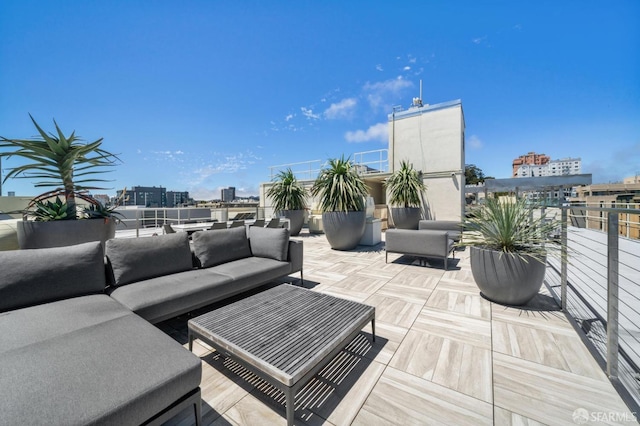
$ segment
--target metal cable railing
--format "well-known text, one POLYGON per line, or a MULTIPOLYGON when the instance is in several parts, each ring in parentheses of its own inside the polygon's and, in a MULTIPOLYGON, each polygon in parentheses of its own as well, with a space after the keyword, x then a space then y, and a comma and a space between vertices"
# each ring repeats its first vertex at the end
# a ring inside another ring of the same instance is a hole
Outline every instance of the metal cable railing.
POLYGON ((576 206, 561 208, 562 223, 561 238, 562 251, 569 253, 568 261, 561 256, 549 258, 549 267, 545 280, 552 293, 560 300, 564 311, 573 318, 599 355, 609 377, 620 388, 627 403, 636 408, 640 406, 640 239, 626 238, 629 229, 635 229, 638 225, 629 221, 629 217, 637 217, 639 211, 634 209, 579 206, 579 212, 589 219, 575 220, 576 206), (599 222, 593 227, 592 217, 598 217, 605 221, 605 225, 599 222), (625 229, 620 228, 619 217, 625 217, 625 229))

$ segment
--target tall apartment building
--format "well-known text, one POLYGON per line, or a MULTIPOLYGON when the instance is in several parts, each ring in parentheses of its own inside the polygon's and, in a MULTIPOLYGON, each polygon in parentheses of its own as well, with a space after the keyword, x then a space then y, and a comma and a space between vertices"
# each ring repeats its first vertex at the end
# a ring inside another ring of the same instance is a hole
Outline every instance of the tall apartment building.
POLYGON ((544 164, 539 165, 527 164, 520 165, 518 169, 514 171, 514 177, 529 177, 552 176, 564 176, 568 175, 581 174, 581 158, 566 158, 557 160, 549 161, 544 164))
POLYGON ((524 165, 544 165, 550 162, 551 158, 544 154, 537 154, 534 152, 529 152, 528 154, 522 155, 517 158, 513 160, 512 164, 513 170, 512 176, 515 177, 517 176, 517 172, 520 167, 524 165))
MULTIPOLYGON (((135 186, 128 190, 124 190, 126 192, 123 198, 122 205, 127 206, 159 207, 166 207, 167 203, 166 196, 166 189, 163 187, 151 187, 135 186)), ((123 190, 117 190, 117 195, 118 199, 122 194, 123 190)))
POLYGON ((222 202, 231 202, 236 198, 235 193, 235 187, 229 187, 221 190, 221 198, 222 202))
POLYGON ((187 191, 177 192, 179 191, 166 191, 166 207, 181 207, 189 202, 190 198, 189 197, 189 192, 187 191))

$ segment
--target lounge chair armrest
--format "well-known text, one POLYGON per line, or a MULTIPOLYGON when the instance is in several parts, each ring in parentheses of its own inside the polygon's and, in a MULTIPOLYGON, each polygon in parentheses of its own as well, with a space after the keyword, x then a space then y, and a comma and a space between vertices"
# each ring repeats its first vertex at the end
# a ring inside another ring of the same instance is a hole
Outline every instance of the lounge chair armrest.
POLYGON ((291 272, 297 272, 302 270, 303 266, 303 241, 289 240, 288 255, 288 260, 291 264, 291 272))

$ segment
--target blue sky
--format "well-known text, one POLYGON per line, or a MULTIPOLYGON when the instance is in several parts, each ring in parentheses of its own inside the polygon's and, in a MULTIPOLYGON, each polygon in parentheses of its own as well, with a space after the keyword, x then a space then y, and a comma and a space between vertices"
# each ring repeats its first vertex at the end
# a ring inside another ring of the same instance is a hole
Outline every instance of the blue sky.
MULTIPOLYGON (((582 157, 584 173, 593 173, 594 183, 616 181, 640 171, 640 0, 493 1, 271 1, 55 1, 2 0, 0 8, 0 136, 22 138, 37 134, 28 116, 30 112, 45 129, 53 130, 53 118, 67 134, 74 130, 88 142, 103 136, 105 149, 118 153, 123 162, 110 174, 109 192, 136 185, 163 186, 170 190, 187 190, 198 199, 219 198, 221 187, 235 186, 239 195, 257 195, 260 182, 268 180, 269 166, 387 148, 386 121, 393 105, 409 106, 423 80, 423 102, 433 104, 461 98, 466 122, 466 162, 478 165, 488 176, 509 177, 513 158, 532 150, 554 158, 582 157)), ((3 194, 34 195, 31 182, 13 179, 3 185, 3 194)), ((4 169, 20 164, 13 159, 3 161, 4 169)))

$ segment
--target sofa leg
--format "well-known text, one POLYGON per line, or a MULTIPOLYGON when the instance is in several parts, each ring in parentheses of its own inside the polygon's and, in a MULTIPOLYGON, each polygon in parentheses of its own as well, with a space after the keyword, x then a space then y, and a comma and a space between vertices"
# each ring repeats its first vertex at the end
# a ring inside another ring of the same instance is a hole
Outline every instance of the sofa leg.
POLYGON ((301 268, 300 273, 300 286, 304 286, 303 274, 303 270, 301 268))
POLYGON ((388 253, 385 249, 385 263, 388 263, 388 253))

